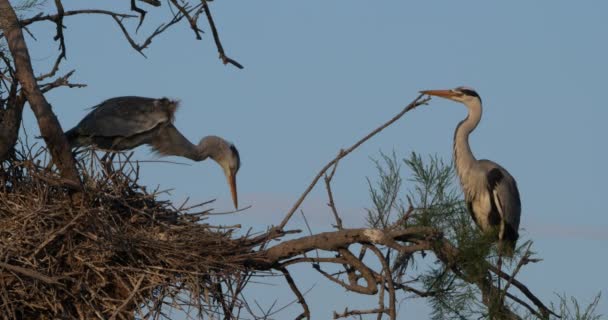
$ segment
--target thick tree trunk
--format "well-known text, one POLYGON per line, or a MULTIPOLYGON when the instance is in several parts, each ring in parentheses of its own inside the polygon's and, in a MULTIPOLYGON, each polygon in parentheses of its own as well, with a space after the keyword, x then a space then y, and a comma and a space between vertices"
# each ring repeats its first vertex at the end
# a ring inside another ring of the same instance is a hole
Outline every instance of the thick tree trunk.
POLYGON ((21 96, 16 94, 16 90, 11 90, 7 104, 3 110, 0 110, 0 162, 7 159, 16 143, 22 116, 23 107, 25 103, 25 99, 21 96))
POLYGON ((18 19, 14 10, 8 0, 0 0, 0 24, 15 64, 16 76, 37 119, 41 134, 45 141, 51 153, 54 163, 56 164, 64 178, 79 184, 79 178, 71 151, 58 121, 52 110, 50 105, 46 100, 38 85, 34 75, 29 54, 18 19))

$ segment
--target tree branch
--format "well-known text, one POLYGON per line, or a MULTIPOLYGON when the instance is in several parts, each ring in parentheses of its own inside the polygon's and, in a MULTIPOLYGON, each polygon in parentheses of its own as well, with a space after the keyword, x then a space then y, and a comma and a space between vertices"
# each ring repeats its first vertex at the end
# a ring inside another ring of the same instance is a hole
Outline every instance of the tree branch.
MULTIPOLYGON (((324 179, 328 196, 328 204, 327 204, 330 208, 336 221, 336 225, 335 226, 338 230, 343 229, 342 222, 341 218, 340 218, 334 201, 333 194, 331 187, 331 181, 336 171, 339 160, 334 163, 332 171, 329 175, 326 174, 324 179)), ((339 154, 343 153, 343 150, 340 150, 339 154)))
POLYGON ((35 279, 39 280, 47 284, 61 285, 61 283, 56 279, 49 277, 38 272, 34 270, 29 269, 17 266, 2 262, 0 262, 0 267, 29 277, 35 279))
MULTIPOLYGON (((425 239, 437 236, 437 231, 429 227, 410 227, 403 229, 386 232, 378 229, 369 229, 365 228, 357 229, 345 229, 337 231, 321 233, 314 235, 286 241, 264 250, 260 251, 257 256, 252 258, 248 263, 253 265, 260 270, 269 269, 277 265, 282 261, 308 252, 317 249, 329 251, 337 251, 354 243, 369 244, 391 245, 391 242, 396 240, 405 242, 408 241, 425 239)), ((420 245, 416 246, 411 246, 417 250, 424 250, 430 248, 428 245, 420 245)), ((404 246, 402 250, 407 251, 409 246, 404 246)))
POLYGON ((316 184, 329 168, 341 159, 345 157, 361 145, 374 136, 398 120, 409 111, 419 106, 427 103, 431 99, 429 98, 421 99, 425 95, 421 94, 415 99, 400 112, 388 121, 377 128, 351 146, 340 153, 323 167, 304 192, 285 216, 278 228, 279 229, 283 229, 287 223, 316 184))
POLYGON ((16 77, 21 85, 27 99, 37 119, 42 136, 50 150, 55 164, 59 169, 63 177, 76 183, 80 181, 73 157, 66 138, 57 119, 50 106, 39 87, 35 78, 29 54, 18 19, 11 5, 8 0, 0 0, 0 11, 3 13, 0 18, 0 25, 6 38, 9 48, 14 60, 16 72, 16 77))
POLYGON ((297 287, 294 280, 293 279, 287 269, 283 267, 279 267, 278 270, 282 272, 284 276, 292 291, 293 291, 297 298, 298 303, 302 306, 303 310, 302 314, 295 318, 298 319, 310 319, 310 310, 303 295, 297 287))
MULTIPOLYGON (((377 247, 368 245, 367 248, 373 252, 381 263, 383 271, 382 270, 383 275, 382 277, 384 282, 386 283, 389 294, 389 307, 387 312, 391 320, 395 320, 397 315, 396 312, 396 292, 394 284, 392 277, 392 273, 387 260, 382 254, 382 253, 377 247)), ((386 307, 382 305, 381 307, 386 310, 386 307)))
MULTIPOLYGON (((492 309, 494 302, 498 300, 500 292, 489 280, 482 277, 474 277, 462 273, 458 268, 457 263, 458 249, 456 248, 446 240, 442 239, 439 244, 435 246, 434 252, 441 261, 464 280, 477 286, 482 292, 483 302, 488 308, 492 309)), ((497 268, 487 263, 486 267, 491 271, 512 282, 513 286, 517 287, 529 299, 539 308, 540 312, 544 317, 548 318, 549 313, 556 315, 551 311, 535 296, 522 284, 515 279, 503 272, 498 273, 497 268)), ((502 303, 498 310, 505 316, 510 319, 521 319, 515 314, 502 303)))
POLYGON ((73 74, 75 71, 74 69, 63 76, 56 79, 52 82, 46 84, 42 84, 41 86, 41 90, 44 94, 45 93, 53 89, 58 87, 65 86, 71 88, 79 88, 86 87, 86 84, 79 84, 71 83, 70 84, 69 79, 73 74))
POLYGON ((219 53, 219 57, 224 64, 231 64, 235 66, 240 69, 245 68, 241 64, 227 56, 226 55, 220 40, 219 34, 216 27, 208 5, 206 0, 201 0, 202 5, 204 10, 214 38, 215 43, 219 53))
POLYGON ((10 155, 12 150, 13 150, 18 138, 19 129, 21 122, 23 109, 26 101, 23 90, 18 93, 16 80, 11 82, 8 92, 8 98, 6 102, 6 106, 4 110, 1 110, 0 129, 0 161, 6 160, 10 155))
POLYGON ((543 304, 541 300, 539 299, 521 282, 492 265, 488 265, 489 270, 498 275, 502 278, 508 281, 527 297, 531 302, 539 308, 540 312, 544 317, 548 318, 550 314, 559 317, 559 316, 543 304))
POLYGON ((36 22, 45 21, 50 21, 55 23, 64 17, 85 14, 96 14, 103 15, 116 16, 122 18, 135 18, 135 15, 127 14, 116 13, 111 11, 106 10, 90 9, 83 10, 72 10, 63 12, 61 15, 57 14, 50 14, 44 15, 41 13, 33 17, 26 19, 20 20, 19 23, 22 28, 36 22))

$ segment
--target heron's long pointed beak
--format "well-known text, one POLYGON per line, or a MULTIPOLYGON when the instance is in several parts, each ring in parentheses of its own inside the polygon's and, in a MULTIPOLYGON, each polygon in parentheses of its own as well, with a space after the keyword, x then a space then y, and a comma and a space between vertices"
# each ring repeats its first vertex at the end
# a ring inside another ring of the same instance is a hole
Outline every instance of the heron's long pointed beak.
POLYGON ((237 193, 236 178, 236 174, 231 172, 227 174, 227 178, 231 193, 233 202, 236 210, 237 208, 238 210, 238 200, 237 193))
POLYGON ((456 95, 457 94, 450 90, 423 90, 425 91, 420 91, 420 93, 429 95, 434 96, 442 97, 443 98, 450 99, 456 95))

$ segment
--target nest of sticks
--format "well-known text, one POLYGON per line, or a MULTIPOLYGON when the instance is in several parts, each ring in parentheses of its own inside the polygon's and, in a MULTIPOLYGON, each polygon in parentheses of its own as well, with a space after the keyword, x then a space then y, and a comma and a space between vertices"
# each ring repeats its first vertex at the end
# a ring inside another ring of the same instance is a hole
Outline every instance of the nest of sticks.
POLYGON ((4 319, 104 319, 163 318, 167 303, 172 308, 195 309, 201 314, 226 310, 226 304, 234 304, 237 299, 222 290, 246 278, 245 262, 253 253, 254 242, 245 238, 233 238, 234 229, 218 228, 200 222, 209 210, 203 210, 209 203, 199 205, 193 214, 193 208, 175 208, 169 201, 160 201, 155 193, 138 184, 139 164, 123 154, 113 161, 109 157, 99 158, 93 151, 78 160, 85 188, 79 192, 68 189, 53 169, 43 165, 46 151, 26 149, 16 153, 13 159, 5 161, 0 169, 0 313, 4 319))

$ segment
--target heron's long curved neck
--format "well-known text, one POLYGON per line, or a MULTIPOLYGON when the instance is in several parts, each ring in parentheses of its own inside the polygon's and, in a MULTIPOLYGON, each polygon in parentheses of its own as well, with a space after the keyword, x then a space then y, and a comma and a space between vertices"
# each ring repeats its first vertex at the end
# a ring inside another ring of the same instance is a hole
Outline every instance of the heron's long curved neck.
POLYGON ((460 122, 455 131, 454 138, 454 159, 458 174, 462 178, 465 172, 469 170, 474 164, 476 160, 469 146, 469 135, 477 126, 480 121, 482 112, 482 107, 480 101, 475 101, 467 104, 466 105, 469 111, 468 115, 464 120, 460 122))
POLYGON ((201 161, 206 159, 210 154, 210 149, 205 145, 194 145, 185 137, 172 125, 168 125, 161 130, 153 139, 151 143, 154 149, 162 155, 169 155, 185 157, 195 161, 201 161))
POLYGON ((200 145, 195 145, 188 141, 188 142, 191 147, 189 150, 187 157, 194 161, 202 161, 207 159, 210 155, 210 150, 204 146, 200 145))

